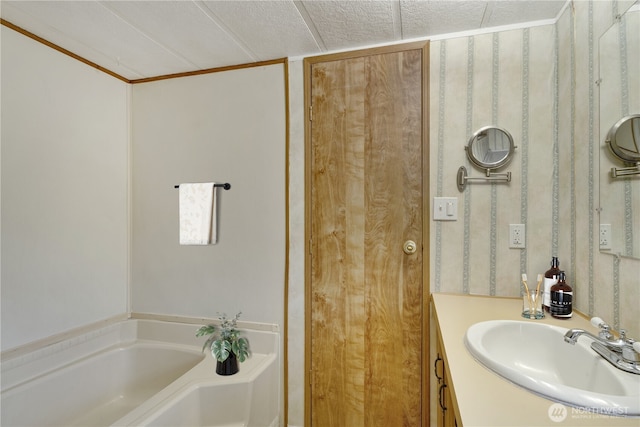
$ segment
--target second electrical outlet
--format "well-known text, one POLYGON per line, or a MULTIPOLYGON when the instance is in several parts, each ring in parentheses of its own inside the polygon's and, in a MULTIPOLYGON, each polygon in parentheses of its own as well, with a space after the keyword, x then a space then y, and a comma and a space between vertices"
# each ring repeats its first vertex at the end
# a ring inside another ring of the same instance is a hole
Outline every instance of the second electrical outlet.
POLYGON ((525 248, 525 224, 509 224, 509 247, 518 249, 525 248))

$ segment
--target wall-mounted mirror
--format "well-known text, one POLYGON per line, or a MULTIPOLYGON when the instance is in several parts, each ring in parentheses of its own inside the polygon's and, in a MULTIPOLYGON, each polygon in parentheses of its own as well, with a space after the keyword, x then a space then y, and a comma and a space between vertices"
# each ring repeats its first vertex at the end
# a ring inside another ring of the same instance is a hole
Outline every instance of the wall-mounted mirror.
POLYGON ((638 139, 631 139, 640 128, 640 37, 640 2, 636 2, 603 34, 599 41, 600 99, 599 123, 600 127, 600 170, 599 174, 600 196, 600 224, 610 228, 611 236, 606 245, 601 245, 600 250, 607 253, 640 259, 640 176, 633 174, 628 176, 619 172, 626 167, 633 169, 638 155, 638 139))
POLYGON ((475 180, 482 181, 499 181, 510 182, 511 178, 511 173, 493 173, 493 171, 505 166, 512 160, 515 148, 512 136, 506 130, 493 126, 486 126, 476 131, 469 140, 468 144, 465 148, 467 156, 471 163, 480 169, 485 170, 485 177, 479 178, 468 177, 467 170, 464 166, 460 167, 457 174, 457 185, 460 192, 464 191, 467 182, 475 180))

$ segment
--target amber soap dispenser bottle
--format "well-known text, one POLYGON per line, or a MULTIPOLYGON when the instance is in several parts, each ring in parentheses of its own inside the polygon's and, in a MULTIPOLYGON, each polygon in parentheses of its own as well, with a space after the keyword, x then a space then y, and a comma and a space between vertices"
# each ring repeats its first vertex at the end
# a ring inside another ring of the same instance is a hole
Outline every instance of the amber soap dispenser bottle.
POLYGON ((553 256, 551 262, 551 268, 545 272, 544 276, 543 295, 542 305, 547 312, 551 311, 550 310, 550 303, 551 297, 550 295, 551 287, 557 283, 560 271, 558 257, 553 256))
POLYGON ((566 276, 564 271, 559 271, 558 282, 550 287, 550 315, 556 318, 568 318, 572 317, 572 303, 573 295, 572 288, 566 282, 566 276))

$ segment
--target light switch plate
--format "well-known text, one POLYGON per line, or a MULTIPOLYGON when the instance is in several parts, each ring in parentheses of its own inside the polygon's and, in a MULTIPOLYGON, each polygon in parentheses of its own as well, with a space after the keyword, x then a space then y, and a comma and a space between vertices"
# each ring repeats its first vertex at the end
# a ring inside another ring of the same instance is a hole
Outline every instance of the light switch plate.
POLYGON ((458 201, 457 197, 434 197, 434 204, 433 219, 437 221, 456 221, 458 218, 457 209, 458 211, 458 201))

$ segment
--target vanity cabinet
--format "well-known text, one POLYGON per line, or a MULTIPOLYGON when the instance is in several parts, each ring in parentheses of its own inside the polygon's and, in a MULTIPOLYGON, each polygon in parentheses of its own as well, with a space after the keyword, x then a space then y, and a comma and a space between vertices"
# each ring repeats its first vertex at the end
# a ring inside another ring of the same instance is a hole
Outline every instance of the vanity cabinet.
POLYGON ((437 387, 437 427, 458 427, 456 412, 455 401, 452 396, 450 387, 451 381, 448 370, 448 366, 445 354, 443 350, 442 340, 439 327, 437 329, 436 354, 436 358, 434 362, 434 370, 435 380, 437 387))

